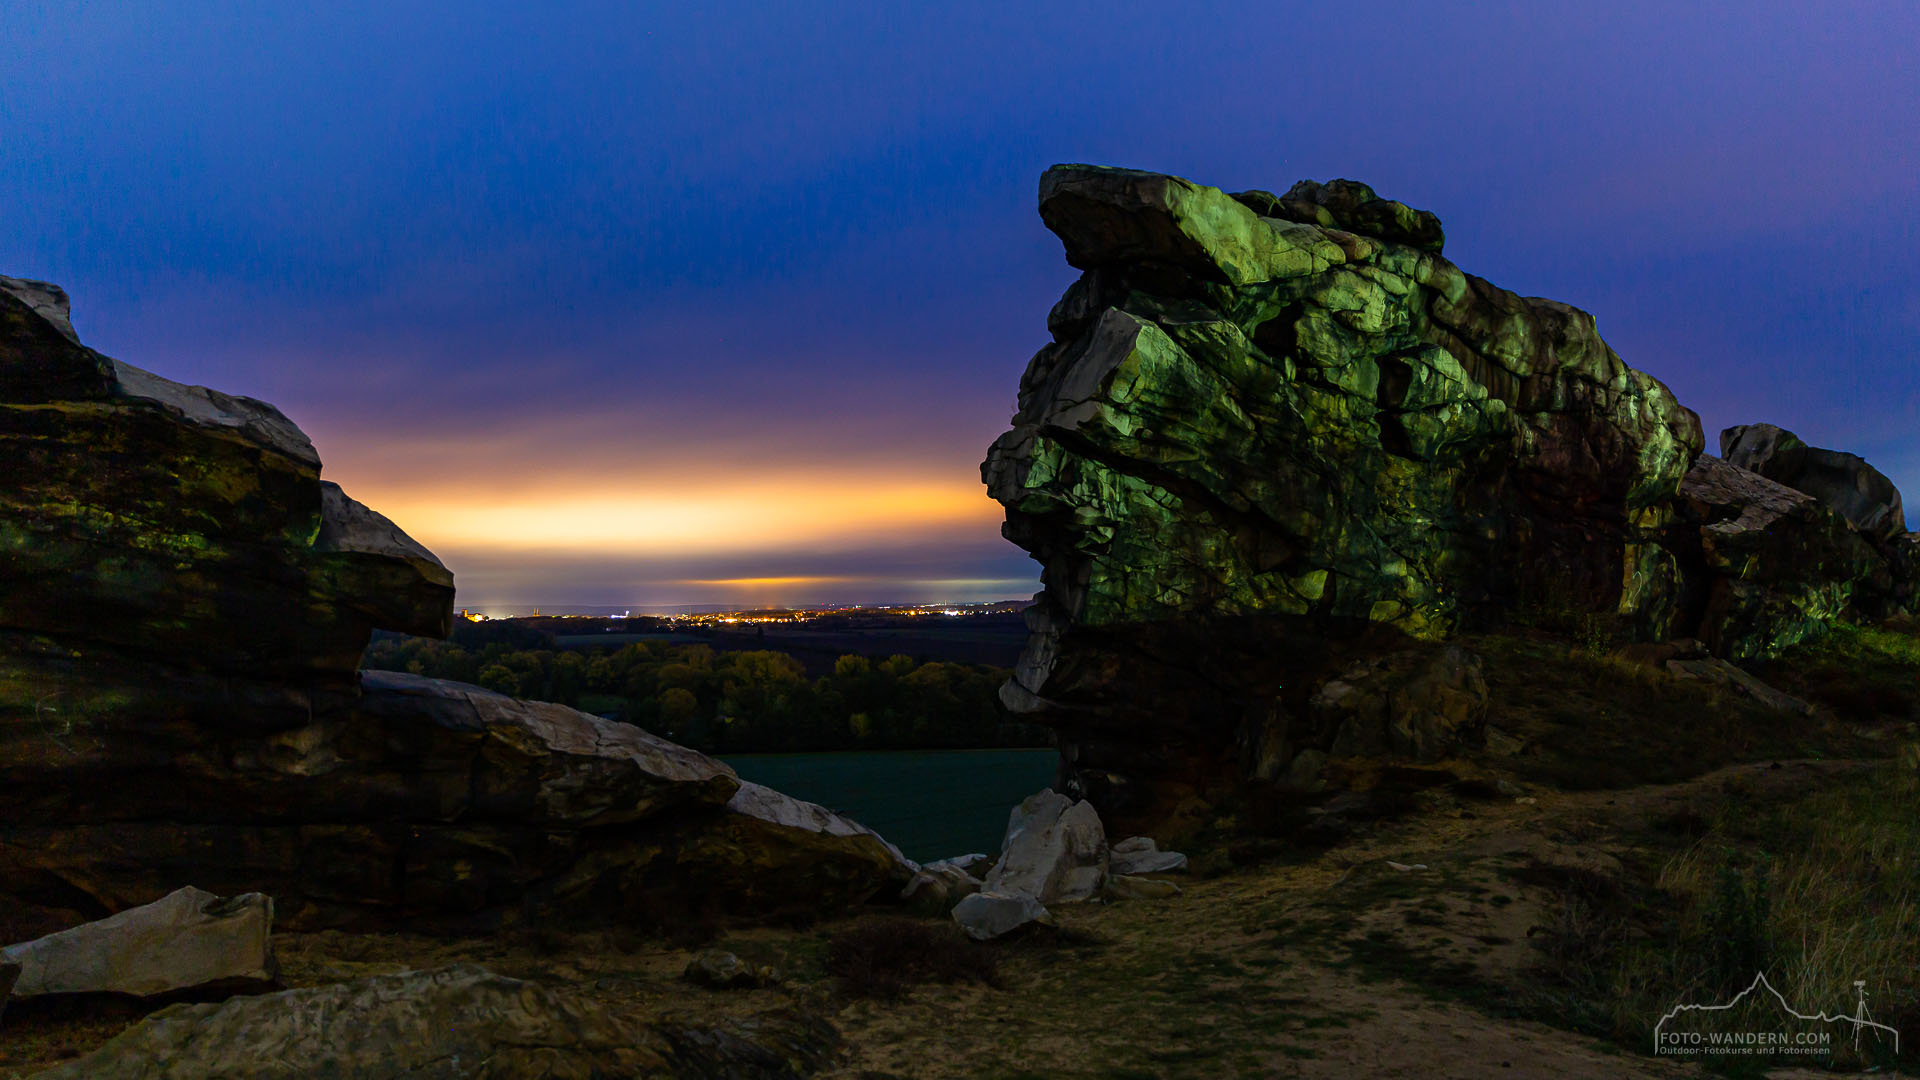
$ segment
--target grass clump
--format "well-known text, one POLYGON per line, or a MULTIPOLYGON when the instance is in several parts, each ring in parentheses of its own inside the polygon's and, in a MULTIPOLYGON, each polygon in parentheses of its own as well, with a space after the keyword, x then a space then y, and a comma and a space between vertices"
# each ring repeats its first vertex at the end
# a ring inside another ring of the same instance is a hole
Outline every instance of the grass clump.
POLYGON ((867 917, 829 939, 826 954, 826 968, 845 996, 895 1000, 905 995, 912 985, 923 982, 975 982, 998 987, 998 955, 992 950, 976 944, 954 925, 896 917, 867 917))
POLYGON ((1874 627, 1838 623, 1827 634, 1789 649, 1773 665, 1769 675, 1776 675, 1789 692, 1830 708, 1843 717, 1856 722, 1920 721, 1920 625, 1909 619, 1895 619, 1874 627))
MULTIPOLYGON (((1651 1049, 1654 1027, 1677 1003, 1718 1004, 1731 1001, 1761 973, 1796 1011, 1853 1014, 1862 988, 1873 1020, 1898 1028, 1901 1053, 1896 1061, 1891 1039, 1867 1037, 1855 1052, 1852 1024, 1830 1024, 1832 1056, 1815 1061, 1800 1057, 1773 1062, 1850 1068, 1920 1064, 1920 826, 1920 775, 1905 765, 1888 765, 1777 806, 1737 798, 1719 806, 1696 841, 1677 847, 1638 888, 1563 882, 1561 915, 1544 946, 1546 972, 1566 996, 1569 1017, 1628 1046, 1651 1049)), ((1739 1012, 1682 1016, 1676 1023, 1711 1023, 1709 1030, 1772 1030, 1794 1025, 1763 992, 1750 995, 1739 1012)))

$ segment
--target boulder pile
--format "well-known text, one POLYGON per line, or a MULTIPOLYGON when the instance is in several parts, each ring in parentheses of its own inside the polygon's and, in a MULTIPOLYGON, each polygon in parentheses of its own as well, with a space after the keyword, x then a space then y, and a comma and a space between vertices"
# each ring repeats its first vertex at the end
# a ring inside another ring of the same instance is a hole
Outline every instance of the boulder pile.
POLYGON ((1440 220, 1348 180, 1232 194, 1165 174, 1064 164, 1041 178, 1039 212, 1081 274, 1048 316, 1050 339, 1027 365, 1012 427, 990 447, 981 475, 1006 510, 1005 535, 1042 563, 1044 589, 1028 612, 1031 640, 1002 699, 1060 732, 1066 786, 1119 828, 1183 830, 1250 785, 1312 785, 1328 755, 1352 752, 1436 759, 1478 744, 1477 683, 1469 664, 1429 673, 1401 649, 1532 612, 1607 619, 1641 641, 1700 638, 1721 658, 1756 659, 1802 640, 1848 610, 1888 611, 1912 603, 1913 547, 1891 485, 1852 455, 1812 450, 1761 427, 1728 432, 1729 465, 1705 456, 1700 421, 1657 380, 1626 365, 1598 334, 1592 315, 1557 301, 1520 296, 1461 270, 1446 258, 1440 220), (1357 661, 1377 691, 1309 703, 1308 690, 1357 661), (1425 702, 1411 721, 1392 706, 1397 693, 1425 702))
POLYGON ((1179 892, 1175 884, 1146 876, 1185 870, 1188 861, 1182 853, 1160 851, 1152 837, 1132 837, 1109 846, 1104 828, 1094 806, 1047 789, 1029 797, 1012 810, 999 857, 981 880, 969 877, 950 915, 974 940, 991 940, 1033 923, 1051 922, 1048 903, 1092 901, 1101 898, 1126 899, 1161 898, 1179 892))

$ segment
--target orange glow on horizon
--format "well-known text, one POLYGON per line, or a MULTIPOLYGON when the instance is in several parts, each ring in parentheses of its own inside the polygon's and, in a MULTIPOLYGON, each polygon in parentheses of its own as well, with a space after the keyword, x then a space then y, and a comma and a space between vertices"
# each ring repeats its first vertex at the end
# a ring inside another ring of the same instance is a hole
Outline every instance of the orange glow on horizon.
POLYGON ((708 586, 733 589, 846 584, 862 580, 843 576, 788 576, 784 577, 747 577, 708 579, 680 579, 676 584, 708 586))
MULTIPOLYGON (((788 550, 872 544, 974 531, 992 535, 1003 513, 976 482, 926 481, 840 474, 826 480, 814 471, 803 476, 707 479, 703 482, 611 478, 589 490, 515 488, 496 494, 352 483, 347 492, 377 510, 429 548, 502 551, 598 552, 655 555, 788 550)), ((732 579, 723 584, 807 584, 802 578, 732 579)))

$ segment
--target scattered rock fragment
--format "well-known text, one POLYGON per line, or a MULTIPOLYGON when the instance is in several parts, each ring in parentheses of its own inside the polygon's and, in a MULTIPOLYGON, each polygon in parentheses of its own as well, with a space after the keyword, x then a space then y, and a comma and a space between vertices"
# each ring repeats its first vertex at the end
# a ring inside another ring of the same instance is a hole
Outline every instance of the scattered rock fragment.
POLYGON ((714 989, 728 989, 751 988, 773 985, 779 981, 779 972, 768 966, 755 967, 733 953, 716 949, 708 949, 694 955, 683 972, 683 978, 692 983, 714 989))
POLYGON ((1490 725, 1485 728, 1485 743, 1487 752, 1494 756, 1511 757, 1520 755, 1527 748, 1525 740, 1502 729, 1490 725))
POLYGON ((982 891, 965 897, 953 909, 951 917, 973 940, 984 941, 1000 937, 1032 923, 1050 923, 1051 917, 1045 906, 1032 895, 982 891))
POLYGON ((1679 678, 1697 680, 1722 686, 1749 697, 1764 707, 1777 712, 1808 716, 1813 715, 1814 709, 1809 703, 1774 688, 1730 662, 1716 657, 1696 660, 1672 660, 1667 662, 1667 669, 1679 678))
POLYGON ((1610 655, 1626 663, 1663 670, 1668 661, 1697 659, 1709 655, 1706 646, 1696 639, 1687 638, 1663 642, 1633 642, 1615 648, 1610 655))
POLYGON ((1108 880, 1106 893, 1116 899, 1161 899, 1180 894, 1180 887, 1174 882, 1127 874, 1114 874, 1108 880))
MULTIPOLYGON (((983 887, 983 881, 952 860, 942 860, 922 865, 901 891, 899 898, 927 911, 947 912, 961 899, 978 891, 983 887)), ((986 856, 977 856, 983 861, 986 856)))
POLYGON ((256 988, 277 981, 278 969, 270 941, 274 910, 272 899, 257 892, 226 898, 188 886, 149 904, 29 942, 0 948, 0 957, 21 968, 11 994, 20 999, 52 994, 115 993, 147 997, 179 991, 214 988, 256 988))
POLYGON ((996 860, 994 856, 983 853, 970 853, 965 855, 957 856, 927 864, 923 868, 952 866, 972 876, 979 877, 989 871, 996 860))
POLYGON ((1185 870, 1188 864, 1188 858, 1182 853, 1159 850, 1155 841, 1149 837, 1139 836, 1129 838, 1113 845, 1109 852, 1109 872, 1117 876, 1161 873, 1185 870))

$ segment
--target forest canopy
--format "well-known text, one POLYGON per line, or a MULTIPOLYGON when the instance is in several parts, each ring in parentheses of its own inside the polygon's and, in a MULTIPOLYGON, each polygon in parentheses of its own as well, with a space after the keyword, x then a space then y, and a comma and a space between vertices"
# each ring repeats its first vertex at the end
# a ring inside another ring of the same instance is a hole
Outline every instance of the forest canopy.
POLYGON ((1017 720, 999 703, 998 688, 1008 675, 1006 669, 896 655, 883 659, 844 654, 816 679, 792 655, 772 650, 717 651, 709 645, 645 641, 617 646, 555 647, 545 634, 508 640, 498 635, 461 634, 451 642, 400 636, 377 636, 364 655, 363 667, 467 682, 516 697, 558 703, 627 722, 684 745, 710 753, 792 752, 875 749, 968 749, 1051 745, 1047 729, 1017 720))

